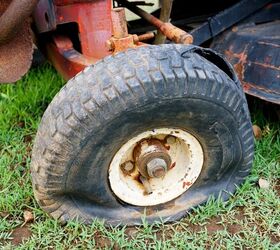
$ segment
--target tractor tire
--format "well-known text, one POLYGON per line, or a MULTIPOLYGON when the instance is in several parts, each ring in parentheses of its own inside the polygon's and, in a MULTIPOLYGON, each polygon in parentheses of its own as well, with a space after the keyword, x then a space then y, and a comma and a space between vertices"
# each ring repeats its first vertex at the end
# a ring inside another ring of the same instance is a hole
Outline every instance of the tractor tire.
POLYGON ((150 46, 132 49, 105 58, 94 65, 88 67, 68 82, 55 97, 44 114, 36 136, 32 157, 31 170, 35 197, 42 209, 61 222, 76 219, 89 224, 96 218, 103 220, 108 224, 115 225, 123 224, 130 225, 141 224, 144 215, 149 224, 157 220, 174 221, 181 218, 192 208, 207 201, 211 197, 220 197, 226 201, 249 173, 252 165, 254 150, 254 142, 251 122, 246 100, 238 79, 231 67, 212 51, 193 46, 168 44, 170 45, 150 46), (126 166, 134 168, 137 174, 130 175, 131 168, 125 175, 121 162, 132 157, 131 147, 142 145, 143 139, 163 143, 159 149, 170 154, 172 164, 164 173, 165 177, 149 179, 154 192, 149 195, 143 181, 139 180, 138 165, 136 169, 133 160, 126 166), (174 147, 166 144, 174 143, 178 143, 174 147), (172 135, 172 140, 163 139, 172 135), (211 62, 217 62, 217 66, 211 62))

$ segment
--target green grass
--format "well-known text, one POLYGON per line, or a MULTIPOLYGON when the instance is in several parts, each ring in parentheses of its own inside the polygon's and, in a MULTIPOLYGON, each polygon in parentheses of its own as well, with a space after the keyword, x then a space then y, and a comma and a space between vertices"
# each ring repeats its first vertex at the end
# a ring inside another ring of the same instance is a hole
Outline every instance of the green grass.
POLYGON ((38 206, 34 200, 29 169, 32 144, 40 119, 49 102, 65 82, 47 65, 42 68, 31 70, 27 76, 15 85, 6 85, 0 86, 0 248, 5 249, 95 249, 99 248, 112 249, 210 249, 280 249, 280 231, 280 147, 279 122, 273 122, 266 119, 260 111, 256 110, 252 112, 253 121, 258 123, 264 131, 264 135, 262 139, 256 142, 256 150, 253 170, 243 186, 235 193, 228 202, 215 201, 210 199, 206 205, 197 208, 182 220, 172 224, 157 223, 149 226, 144 219, 142 227, 125 227, 105 228, 102 222, 96 221, 90 226, 82 225, 76 222, 70 222, 63 227, 56 221, 48 217, 38 206), (35 216, 34 222, 24 225, 23 213, 26 209, 33 212, 35 216), (260 177, 267 179, 271 185, 268 190, 260 189, 256 183, 260 177), (21 242, 20 234, 25 234, 26 238, 21 242))

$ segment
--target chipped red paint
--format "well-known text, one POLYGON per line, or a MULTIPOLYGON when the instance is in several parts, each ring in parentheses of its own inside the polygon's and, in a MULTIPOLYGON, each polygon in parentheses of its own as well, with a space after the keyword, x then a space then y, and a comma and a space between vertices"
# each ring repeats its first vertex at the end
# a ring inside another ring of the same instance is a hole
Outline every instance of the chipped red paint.
MULTIPOLYGON (((79 36, 81 45, 82 53, 87 56, 100 59, 110 54, 106 46, 106 42, 112 35, 112 30, 111 11, 112 5, 111 1, 107 0, 98 0, 91 2, 86 2, 63 5, 56 6, 56 10, 57 24, 61 24, 74 22, 78 24, 79 30, 79 36)), ((64 3, 69 2, 65 0, 64 3)))
POLYGON ((184 181, 183 184, 183 189, 192 185, 192 183, 187 181, 184 181))
POLYGON ((125 9, 123 8, 116 8, 111 11, 112 22, 113 34, 116 39, 128 37, 128 31, 126 19, 125 13, 125 9))
POLYGON ((127 23, 125 13, 125 9, 123 8, 115 8, 111 10, 112 24, 112 29, 113 31, 112 36, 106 43, 108 49, 114 54, 118 52, 126 50, 129 48, 134 48, 138 46, 141 46, 146 45, 140 42, 141 41, 153 38, 154 34, 153 33, 149 33, 145 34, 139 36, 135 34, 134 35, 128 34, 127 23))

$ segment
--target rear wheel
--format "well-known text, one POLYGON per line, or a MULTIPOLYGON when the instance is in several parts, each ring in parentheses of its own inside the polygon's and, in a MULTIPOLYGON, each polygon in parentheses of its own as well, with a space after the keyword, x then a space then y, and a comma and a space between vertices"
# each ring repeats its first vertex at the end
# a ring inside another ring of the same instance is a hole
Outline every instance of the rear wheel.
POLYGON ((141 217, 145 214, 149 222, 159 219, 171 221, 181 218, 187 210, 206 201, 212 195, 227 199, 248 174, 252 165, 253 153, 253 137, 249 113, 244 95, 236 77, 229 66, 222 65, 223 71, 208 60, 210 51, 203 52, 199 47, 179 45, 146 46, 108 57, 93 66, 89 67, 68 82, 53 100, 44 115, 36 137, 32 158, 32 175, 35 197, 42 208, 54 217, 64 221, 78 217, 82 221, 89 223, 95 218, 105 219, 109 224, 134 224, 141 223, 141 217))

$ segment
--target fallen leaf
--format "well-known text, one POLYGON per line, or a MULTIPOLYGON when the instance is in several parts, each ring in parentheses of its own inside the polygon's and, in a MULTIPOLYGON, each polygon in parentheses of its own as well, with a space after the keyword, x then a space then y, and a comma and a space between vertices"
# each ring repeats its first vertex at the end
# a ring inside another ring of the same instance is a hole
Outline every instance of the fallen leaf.
POLYGON ((258 182, 259 183, 259 187, 262 189, 268 189, 270 185, 269 183, 270 182, 264 179, 260 178, 258 182))
POLYGON ((262 135, 262 131, 259 126, 255 125, 253 125, 253 132, 256 139, 261 139, 262 135))
POLYGON ((25 122, 23 121, 19 121, 21 122, 18 122, 17 126, 21 128, 24 128, 25 126, 25 122))
POLYGON ((32 136, 30 135, 26 135, 23 137, 23 141, 26 143, 30 143, 32 140, 32 136))
POLYGON ((24 224, 25 224, 34 220, 34 216, 33 213, 27 210, 25 210, 23 215, 24 219, 24 224))

